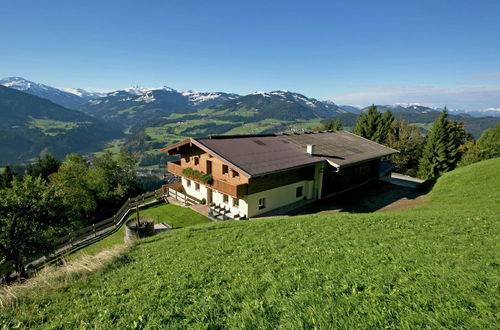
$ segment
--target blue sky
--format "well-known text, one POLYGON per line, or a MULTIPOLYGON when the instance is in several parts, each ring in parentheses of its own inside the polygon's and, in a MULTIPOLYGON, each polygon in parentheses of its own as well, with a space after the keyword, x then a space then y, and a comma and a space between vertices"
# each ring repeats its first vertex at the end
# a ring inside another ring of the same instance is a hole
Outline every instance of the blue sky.
POLYGON ((374 103, 417 102, 467 109, 500 108, 500 0, 483 1, 440 0, 424 1, 216 1, 50 1, 3 1, 0 12, 1 25, 0 77, 18 76, 57 87, 77 87, 110 90, 136 85, 151 87, 164 85, 183 90, 229 91, 244 94, 259 91, 286 89, 320 99, 333 99, 336 103, 363 105, 374 103))

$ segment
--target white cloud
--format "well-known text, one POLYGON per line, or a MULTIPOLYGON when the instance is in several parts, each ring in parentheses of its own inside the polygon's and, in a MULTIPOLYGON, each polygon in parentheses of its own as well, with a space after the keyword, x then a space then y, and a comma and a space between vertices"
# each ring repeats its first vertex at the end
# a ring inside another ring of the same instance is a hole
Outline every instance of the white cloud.
POLYGON ((498 108, 500 105, 500 85, 496 86, 475 86, 456 88, 446 88, 423 85, 379 85, 377 86, 368 86, 360 87, 358 91, 350 93, 335 96, 330 99, 338 104, 361 104, 365 105, 378 104, 411 103, 420 103, 424 105, 447 106, 454 109, 473 110, 479 110, 489 108, 498 108))

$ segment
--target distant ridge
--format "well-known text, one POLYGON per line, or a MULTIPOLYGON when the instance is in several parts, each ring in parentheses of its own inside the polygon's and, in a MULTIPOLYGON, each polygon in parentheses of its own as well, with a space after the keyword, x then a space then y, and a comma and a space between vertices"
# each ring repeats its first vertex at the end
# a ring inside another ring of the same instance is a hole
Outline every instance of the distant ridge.
POLYGON ((71 109, 75 108, 79 105, 91 99, 98 97, 101 93, 87 91, 83 89, 69 89, 63 90, 39 83, 36 83, 20 77, 9 77, 0 79, 0 85, 11 88, 49 100, 55 103, 71 109))
POLYGON ((81 112, 65 108, 46 99, 0 85, 0 164, 26 162, 47 152, 61 158, 70 153, 82 153, 100 150, 106 141, 123 136, 115 124, 104 123, 81 112))

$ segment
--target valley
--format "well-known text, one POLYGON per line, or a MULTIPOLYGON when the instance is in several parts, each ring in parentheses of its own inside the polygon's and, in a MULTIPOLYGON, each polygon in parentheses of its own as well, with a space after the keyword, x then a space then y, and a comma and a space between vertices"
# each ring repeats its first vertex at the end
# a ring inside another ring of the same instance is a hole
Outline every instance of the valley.
MULTIPOLYGON (((2 89, 4 125, 0 148, 5 151, 0 157, 0 165, 30 162, 43 153, 50 152, 61 158, 71 152, 99 155, 106 151, 116 154, 123 148, 136 154, 139 158, 140 167, 164 164, 165 157, 158 152, 164 147, 189 137, 199 137, 213 135, 262 134, 303 132, 316 129, 328 120, 339 120, 345 130, 351 130, 359 114, 366 112, 367 108, 337 105, 331 101, 321 101, 288 91, 257 92, 242 96, 234 93, 214 92, 181 91, 168 87, 151 88, 133 87, 107 93, 100 93, 78 89, 59 89, 17 77, 0 79, 0 84, 10 88, 2 89), (30 101, 30 110, 16 120, 19 114, 13 115, 13 99, 22 97, 30 101), (52 107, 60 108, 67 106, 63 117, 56 111, 36 113, 47 106, 47 100, 53 100, 52 107), (15 97, 5 91, 19 90, 15 97), (33 96, 39 97, 35 103, 33 96)), ((392 110, 395 119, 403 119, 420 128, 425 135, 440 113, 438 109, 415 104, 399 104, 376 106, 381 111, 392 110)), ((500 117, 473 117, 465 113, 451 112, 450 119, 464 123, 467 131, 477 139, 485 129, 491 128, 500 122, 500 117)))

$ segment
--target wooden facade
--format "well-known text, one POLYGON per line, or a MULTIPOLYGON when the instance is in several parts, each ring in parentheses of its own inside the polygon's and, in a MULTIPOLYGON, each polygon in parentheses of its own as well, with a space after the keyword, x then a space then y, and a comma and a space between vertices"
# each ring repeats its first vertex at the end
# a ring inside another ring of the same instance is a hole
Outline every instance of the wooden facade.
MULTIPOLYGON (((209 154, 195 145, 192 145, 188 148, 183 147, 180 159, 177 161, 167 163, 167 170, 176 176, 187 177, 181 172, 186 168, 191 168, 206 174, 211 174, 213 178, 213 182, 207 185, 209 188, 234 197, 240 198, 248 193, 248 186, 249 180, 247 176, 243 175, 237 170, 229 164, 209 154)), ((187 178, 193 181, 204 184, 200 181, 193 178, 187 178)))
POLYGON ((309 166, 293 169, 278 172, 256 177, 252 177, 249 182, 248 189, 248 194, 252 194, 276 188, 282 186, 301 181, 306 180, 314 180, 315 165, 309 165, 309 166))
POLYGON ((380 166, 380 159, 377 159, 365 162, 346 167, 342 167, 340 170, 331 165, 326 165, 323 174, 322 193, 320 198, 323 198, 361 184, 375 178, 378 178, 380 166))

